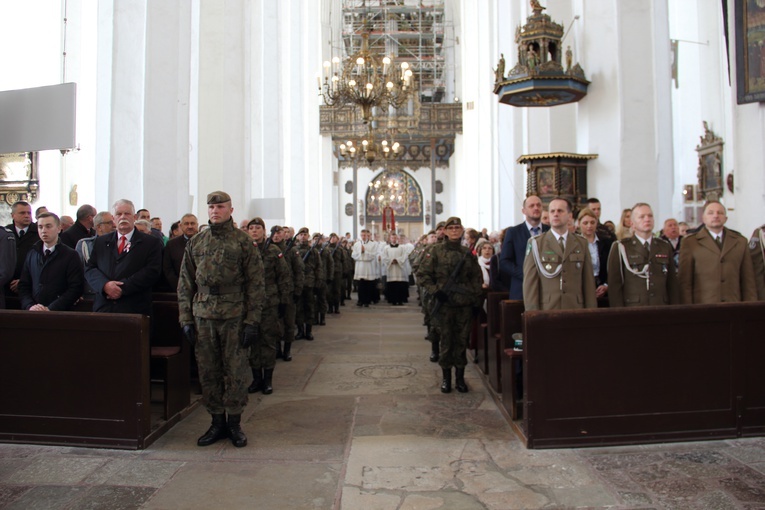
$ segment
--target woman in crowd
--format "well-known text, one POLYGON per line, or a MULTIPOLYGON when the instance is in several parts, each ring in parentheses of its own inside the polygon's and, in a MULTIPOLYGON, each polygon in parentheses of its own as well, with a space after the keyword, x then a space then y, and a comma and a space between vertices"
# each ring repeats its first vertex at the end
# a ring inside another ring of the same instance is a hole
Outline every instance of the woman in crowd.
POLYGON ((621 240, 628 237, 632 236, 631 227, 631 209, 624 209, 621 215, 621 219, 617 228, 616 233, 617 240, 621 240))
POLYGON ((596 232, 598 220, 594 212, 587 207, 579 213, 578 218, 579 227, 582 235, 588 242, 588 246, 592 261, 592 265, 596 283, 596 297, 601 298, 605 296, 607 292, 607 265, 608 257, 612 243, 610 239, 601 239, 597 237, 596 232))

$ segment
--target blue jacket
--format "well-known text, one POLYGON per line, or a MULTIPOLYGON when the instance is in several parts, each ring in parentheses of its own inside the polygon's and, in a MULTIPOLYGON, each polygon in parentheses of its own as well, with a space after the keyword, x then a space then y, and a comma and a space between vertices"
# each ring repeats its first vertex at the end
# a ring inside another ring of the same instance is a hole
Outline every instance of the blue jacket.
MULTIPOLYGON (((506 230, 500 256, 500 273, 502 281, 505 285, 509 285, 509 299, 516 300, 523 300, 523 268, 528 241, 531 235, 525 221, 515 226, 510 227, 506 230)), ((547 232, 551 227, 540 223, 541 233, 547 232)))

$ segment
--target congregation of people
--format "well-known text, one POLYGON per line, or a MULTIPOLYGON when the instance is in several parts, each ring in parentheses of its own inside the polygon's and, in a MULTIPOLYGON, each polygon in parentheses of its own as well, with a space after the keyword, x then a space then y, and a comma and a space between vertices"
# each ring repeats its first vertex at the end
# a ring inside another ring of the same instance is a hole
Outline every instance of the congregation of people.
POLYGON ((485 302, 488 291, 505 292, 510 299, 523 300, 526 311, 753 301, 765 299, 765 235, 761 226, 748 238, 726 227, 727 211, 717 200, 704 205, 701 224, 693 229, 669 217, 658 233, 651 205, 642 202, 622 211, 618 226, 601 220, 601 202, 591 197, 577 212, 568 198, 556 197, 545 206, 538 196, 528 196, 522 203, 523 222, 494 233, 465 227, 455 215, 412 243, 394 230, 380 234, 362 228, 359 238, 266 224, 260 217, 235 223, 230 195, 220 190, 207 195, 208 222, 201 225, 194 213, 185 214, 164 233, 162 220, 127 200, 117 200, 110 211, 100 211, 83 204, 68 228, 63 218, 40 206, 33 215, 30 203, 17 201, 12 207, 12 222, 0 234, 0 308, 5 308, 5 296, 17 297, 21 309, 35 312, 72 310, 81 300, 92 300, 94 312, 151 314, 153 292, 177 293, 180 327, 184 337, 194 348, 203 402, 213 422, 196 444, 204 447, 227 437, 237 448, 248 444, 239 422, 250 393, 272 394, 276 360, 291 361, 294 340, 314 341, 317 326, 326 325, 327 316, 337 316, 356 290, 358 307, 367 308, 385 301, 394 307, 418 300, 431 349, 429 359, 442 368, 441 392, 469 392, 464 379, 471 329, 485 319, 485 302), (416 296, 409 295, 411 286, 416 285, 416 296))

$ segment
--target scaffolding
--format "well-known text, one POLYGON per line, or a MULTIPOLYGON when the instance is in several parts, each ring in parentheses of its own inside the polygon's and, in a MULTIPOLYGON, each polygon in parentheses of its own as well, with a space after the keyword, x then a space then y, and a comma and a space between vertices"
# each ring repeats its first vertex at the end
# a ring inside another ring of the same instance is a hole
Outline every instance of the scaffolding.
POLYGON ((391 56, 398 63, 407 62, 414 73, 419 92, 419 100, 424 103, 441 103, 447 101, 446 95, 448 72, 447 54, 454 51, 453 41, 445 36, 446 28, 444 0, 343 0, 342 5, 343 20, 342 31, 343 50, 346 57, 355 53, 361 48, 362 31, 371 29, 369 40, 370 50, 376 53, 391 56))

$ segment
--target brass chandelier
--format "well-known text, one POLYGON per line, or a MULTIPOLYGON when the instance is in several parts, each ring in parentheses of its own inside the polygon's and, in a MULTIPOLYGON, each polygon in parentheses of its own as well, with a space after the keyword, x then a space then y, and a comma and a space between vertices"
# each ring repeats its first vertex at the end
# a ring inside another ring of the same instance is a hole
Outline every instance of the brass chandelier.
POLYGON ((390 56, 381 56, 370 51, 369 40, 371 28, 365 23, 360 50, 349 56, 343 63, 337 55, 330 61, 324 61, 324 80, 319 82, 319 92, 326 105, 341 107, 347 105, 359 107, 364 124, 371 122, 373 108, 385 108, 389 106, 399 108, 408 102, 414 91, 413 73, 408 63, 403 61, 397 68, 390 56))
POLYGON ((370 165, 381 156, 385 161, 398 157, 401 151, 401 147, 399 142, 389 142, 386 138, 378 143, 375 138, 374 130, 370 129, 367 137, 355 143, 352 139, 338 145, 339 152, 343 159, 354 161, 363 157, 370 165))

